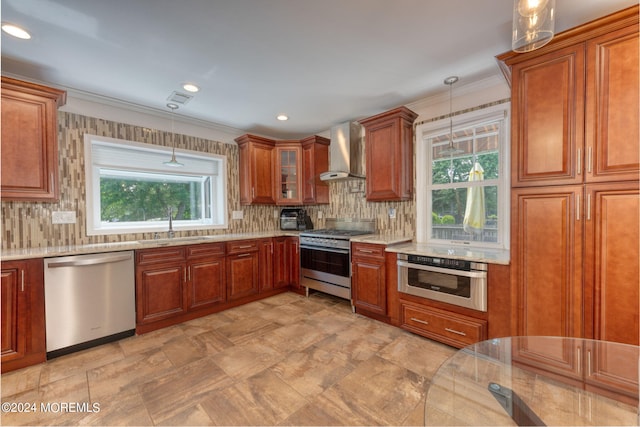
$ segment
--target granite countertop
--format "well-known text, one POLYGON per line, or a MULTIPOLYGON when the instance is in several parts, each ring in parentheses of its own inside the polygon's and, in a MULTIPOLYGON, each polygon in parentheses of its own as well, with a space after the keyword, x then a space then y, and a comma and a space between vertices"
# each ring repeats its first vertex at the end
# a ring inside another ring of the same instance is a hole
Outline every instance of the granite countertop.
POLYGON ((409 242, 387 247, 386 252, 402 253, 416 255, 431 256, 489 263, 507 265, 510 263, 510 252, 505 250, 496 250, 483 248, 479 248, 455 246, 444 246, 428 245, 424 243, 409 242))
POLYGON ((390 235, 376 234, 371 235, 365 235, 352 237, 350 240, 351 242, 360 243, 366 243, 388 245, 395 245, 400 243, 409 242, 413 239, 411 236, 390 235))
POLYGON ((30 248, 2 250, 1 257, 3 261, 61 256, 65 256, 85 254, 122 251, 173 246, 222 242, 240 240, 266 238, 284 236, 298 236, 300 232, 294 231, 273 230, 268 232, 238 233, 203 236, 180 237, 127 241, 107 243, 61 246, 30 248))

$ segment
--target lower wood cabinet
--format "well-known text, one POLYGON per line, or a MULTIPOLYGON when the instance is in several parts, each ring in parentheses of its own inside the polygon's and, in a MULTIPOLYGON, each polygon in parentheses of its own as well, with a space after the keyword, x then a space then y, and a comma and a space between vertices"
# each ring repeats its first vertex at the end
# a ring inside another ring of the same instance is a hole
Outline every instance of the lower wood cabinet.
POLYGON ((442 310, 436 308, 411 304, 406 302, 401 302, 401 325, 403 328, 432 339, 460 348, 487 339, 487 321, 448 311, 442 310))
POLYGON ((274 285, 275 268, 274 267, 274 239, 270 238, 259 240, 258 244, 259 246, 259 288, 261 292, 273 289, 274 285))
POLYGON ((300 266, 299 243, 299 237, 284 236, 282 237, 276 237, 273 239, 274 251, 274 259, 273 280, 275 288, 293 287, 295 289, 300 289, 300 266))
POLYGON ((232 300, 259 293, 259 254, 258 241, 247 241, 231 242, 227 243, 227 254, 226 262, 227 272, 227 296, 228 300, 232 300))
POLYGON ((209 307, 226 301, 226 273, 225 248, 223 243, 217 244, 204 244, 191 246, 187 247, 187 256, 188 310, 209 307))
POLYGON ((385 316, 387 315, 387 292, 385 258, 385 246, 362 243, 352 243, 352 299, 354 307, 358 310, 363 310, 385 316))
POLYGON ((2 262, 1 271, 1 324, 1 372, 7 372, 45 361, 46 357, 44 286, 43 259, 26 260, 2 262))

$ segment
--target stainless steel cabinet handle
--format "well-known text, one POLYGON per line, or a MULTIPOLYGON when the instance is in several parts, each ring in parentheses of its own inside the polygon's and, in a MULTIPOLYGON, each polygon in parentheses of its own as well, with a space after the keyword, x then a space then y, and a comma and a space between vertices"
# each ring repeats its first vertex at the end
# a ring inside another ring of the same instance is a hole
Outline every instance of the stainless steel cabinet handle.
POLYGON ((576 357, 577 359, 576 363, 578 374, 581 374, 582 369, 581 364, 581 348, 579 347, 577 347, 577 353, 576 357))
POLYGON ((581 150, 579 147, 577 150, 577 174, 580 175, 581 173, 581 150))
POLYGON ((183 272, 184 278, 184 282, 187 282, 187 272, 186 268, 183 272))
POLYGON ((576 209, 576 220, 579 221, 580 221, 580 196, 578 193, 576 196, 576 203, 575 201, 576 209))
POLYGON ((243 257, 247 257, 253 255, 250 253, 244 253, 246 254, 241 254, 237 256, 238 258, 243 257))
POLYGON ((587 373, 586 371, 587 376, 591 376, 592 375, 591 358, 591 351, 589 350, 587 350, 587 373))
POLYGON ((370 254, 374 252, 371 250, 362 249, 358 249, 358 252, 366 253, 370 254))
POLYGON ((412 321, 426 325, 430 324, 429 323, 429 322, 419 319, 412 317, 409 319, 412 320, 412 321))
POLYGON ((445 331, 449 331, 448 332, 463 336, 466 336, 466 333, 449 328, 445 328, 445 331))
POLYGON ((191 281, 191 267, 188 267, 187 271, 188 273, 188 281, 191 281))
POLYGON ((255 198, 255 189, 256 188, 252 187, 252 198, 255 198))
POLYGON ((252 245, 242 245, 237 247, 240 249, 244 249, 251 248, 254 246, 252 245))
POLYGON ((587 172, 590 173, 591 173, 592 169, 592 147, 588 147, 587 154, 587 172))
POLYGON ((587 194, 586 207, 586 220, 590 221, 591 219, 591 194, 587 194))
POLYGON ((21 270, 21 292, 24 292, 25 288, 25 274, 24 270, 21 270))

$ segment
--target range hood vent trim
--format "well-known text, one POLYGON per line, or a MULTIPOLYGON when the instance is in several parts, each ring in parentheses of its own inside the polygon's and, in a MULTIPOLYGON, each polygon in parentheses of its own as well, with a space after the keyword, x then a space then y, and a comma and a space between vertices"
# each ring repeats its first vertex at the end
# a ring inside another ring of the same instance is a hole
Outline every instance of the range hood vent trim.
POLYGON ((320 174, 320 180, 325 181, 339 181, 359 179, 365 179, 365 175, 361 173, 362 155, 364 140, 364 128, 358 122, 346 122, 339 125, 333 126, 331 130, 330 159, 330 170, 320 174))

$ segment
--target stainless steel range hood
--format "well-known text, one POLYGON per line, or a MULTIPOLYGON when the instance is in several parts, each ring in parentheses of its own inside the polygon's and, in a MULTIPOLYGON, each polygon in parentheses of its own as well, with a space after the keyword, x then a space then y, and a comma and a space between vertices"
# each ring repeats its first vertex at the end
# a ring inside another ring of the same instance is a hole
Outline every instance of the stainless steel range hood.
POLYGON ((333 181, 349 179, 364 179, 363 165, 364 130, 362 126, 355 122, 346 122, 331 128, 330 159, 329 171, 320 174, 321 181, 333 181))

